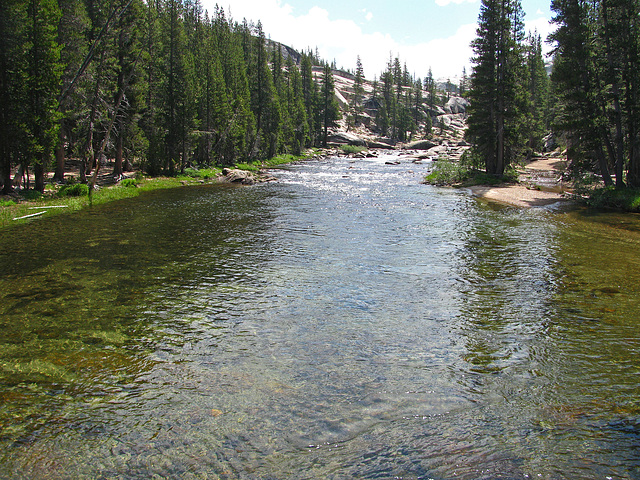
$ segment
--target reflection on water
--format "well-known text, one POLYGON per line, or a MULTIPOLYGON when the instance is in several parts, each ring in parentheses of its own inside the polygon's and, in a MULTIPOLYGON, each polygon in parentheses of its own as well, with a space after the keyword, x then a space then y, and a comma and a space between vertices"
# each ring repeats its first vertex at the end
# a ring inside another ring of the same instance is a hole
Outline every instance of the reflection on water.
POLYGON ((428 165, 385 165, 383 158, 356 162, 336 159, 290 167, 279 172, 280 183, 248 188, 204 187, 157 192, 65 217, 59 217, 0 232, 0 432, 1 478, 310 478, 640 478, 640 413, 638 343, 640 223, 634 216, 512 209, 480 203, 462 193, 418 184, 428 165))

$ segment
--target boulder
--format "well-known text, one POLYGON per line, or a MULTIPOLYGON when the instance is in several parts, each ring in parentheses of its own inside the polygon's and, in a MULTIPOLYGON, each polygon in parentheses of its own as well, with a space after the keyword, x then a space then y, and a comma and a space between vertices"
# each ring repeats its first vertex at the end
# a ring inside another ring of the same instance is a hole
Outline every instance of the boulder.
POLYGON ((466 109, 469 105, 469 101, 461 97, 450 97, 445 106, 445 110, 449 113, 454 114, 458 114, 465 113, 466 109))
POLYGON ((327 140, 328 143, 342 145, 366 146, 366 141, 356 135, 346 132, 340 131, 329 133, 327 140))
POLYGON ((428 150, 433 147, 437 145, 437 144, 429 140, 421 140, 413 142, 404 145, 405 150, 406 149, 415 150, 428 150))
POLYGON ((448 152, 448 147, 445 145, 437 145, 428 150, 427 149, 426 155, 431 158, 436 158, 448 152))
POLYGON ((380 140, 368 140, 367 143, 368 148, 385 149, 389 150, 394 149, 394 145, 390 144, 392 143, 387 143, 387 141, 378 139, 380 140))
POLYGON ((543 143, 543 151, 546 152, 550 152, 556 149, 557 148, 557 144, 556 139, 553 133, 550 133, 542 139, 543 143))
POLYGON ((222 172, 224 177, 223 181, 230 183, 236 183, 244 185, 253 185, 256 181, 254 176, 251 172, 243 170, 238 169, 234 169, 224 168, 222 172))

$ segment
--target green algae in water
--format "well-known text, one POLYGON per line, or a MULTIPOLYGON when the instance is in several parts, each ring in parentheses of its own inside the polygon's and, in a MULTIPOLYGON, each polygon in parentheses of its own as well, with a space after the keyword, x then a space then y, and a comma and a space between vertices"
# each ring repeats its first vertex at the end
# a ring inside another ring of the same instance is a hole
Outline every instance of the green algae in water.
POLYGON ((577 214, 486 207, 458 193, 408 185, 403 165, 348 164, 300 166, 304 175, 293 182, 251 189, 200 188, 160 193, 21 228, 0 237, 0 247, 20 245, 20 256, 0 257, 8 266, 0 282, 0 366, 1 476, 20 478, 179 478, 368 478, 395 476, 410 478, 520 478, 539 474, 551 478, 583 474, 632 478, 637 471, 637 397, 638 230, 613 228, 577 214), (306 179, 306 167, 320 174, 306 179))

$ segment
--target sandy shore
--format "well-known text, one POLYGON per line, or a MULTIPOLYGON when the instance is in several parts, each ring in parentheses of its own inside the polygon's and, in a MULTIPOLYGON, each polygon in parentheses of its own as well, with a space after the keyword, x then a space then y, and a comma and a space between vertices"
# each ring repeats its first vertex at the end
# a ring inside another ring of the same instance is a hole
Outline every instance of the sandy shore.
POLYGON ((559 190, 564 190, 561 179, 561 175, 566 163, 561 159, 556 158, 540 159, 532 162, 520 170, 520 184, 514 185, 492 186, 474 186, 469 188, 472 194, 480 198, 517 207, 540 207, 561 202, 572 202, 566 195, 559 190))

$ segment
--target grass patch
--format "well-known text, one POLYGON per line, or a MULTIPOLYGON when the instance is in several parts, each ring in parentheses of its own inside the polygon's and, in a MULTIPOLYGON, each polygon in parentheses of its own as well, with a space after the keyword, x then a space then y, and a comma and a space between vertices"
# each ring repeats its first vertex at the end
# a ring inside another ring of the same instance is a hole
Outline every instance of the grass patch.
POLYGON ((366 147, 361 146, 349 145, 343 145, 339 147, 343 152, 343 153, 347 155, 352 154, 356 154, 362 152, 366 150, 366 147))
POLYGON ((205 168, 203 169, 189 168, 185 170, 184 175, 191 178, 201 179, 205 180, 214 179, 221 173, 221 169, 217 168, 205 168))
POLYGON ((630 212, 640 213, 640 189, 607 187, 593 189, 586 201, 587 205, 593 208, 615 209, 630 212))
POLYGON ((235 168, 241 170, 246 171, 255 172, 259 171, 263 164, 260 162, 254 162, 250 163, 240 163, 236 164, 235 168))
POLYGON ((264 162, 264 166, 268 168, 269 167, 273 167, 284 164, 291 163, 309 158, 309 155, 300 155, 284 154, 272 158, 264 162))

